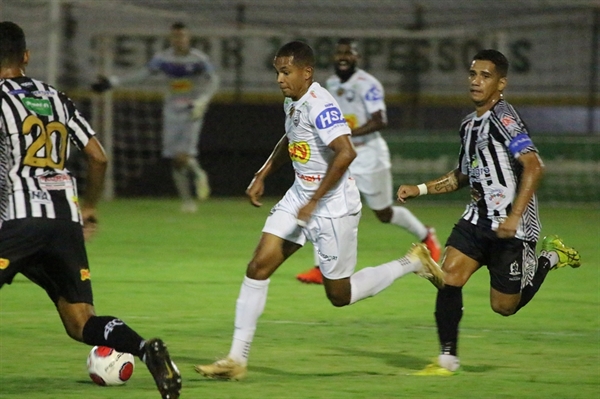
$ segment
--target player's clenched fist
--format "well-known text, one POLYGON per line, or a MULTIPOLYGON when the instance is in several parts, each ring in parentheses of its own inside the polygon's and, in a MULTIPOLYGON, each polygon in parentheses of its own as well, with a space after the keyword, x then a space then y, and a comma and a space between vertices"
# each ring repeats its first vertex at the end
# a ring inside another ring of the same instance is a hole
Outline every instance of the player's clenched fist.
POLYGON ((403 203, 407 201, 405 200, 407 199, 419 196, 420 192, 418 187, 415 185, 401 185, 398 190, 397 193, 397 200, 403 203))

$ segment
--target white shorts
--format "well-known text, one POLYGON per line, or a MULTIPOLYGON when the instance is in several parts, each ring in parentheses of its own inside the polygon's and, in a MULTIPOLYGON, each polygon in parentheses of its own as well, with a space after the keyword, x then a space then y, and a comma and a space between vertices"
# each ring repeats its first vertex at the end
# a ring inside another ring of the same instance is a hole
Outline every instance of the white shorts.
POLYGON ((392 189, 392 175, 390 169, 384 169, 376 172, 365 174, 359 174, 353 173, 352 176, 356 181, 356 185, 369 208, 376 211, 385 209, 393 204, 392 189))
POLYGON ((318 251, 320 270, 327 279, 335 280, 350 277, 354 272, 357 261, 357 247, 358 225, 361 216, 360 212, 353 215, 337 218, 312 217, 306 228, 298 227, 296 216, 281 210, 276 210, 268 216, 263 229, 263 233, 268 233, 303 246, 308 238, 318 251))
POLYGON ((164 121, 162 143, 162 157, 170 159, 175 157, 179 154, 186 154, 190 156, 197 156, 198 152, 198 144, 203 123, 203 119, 192 120, 188 111, 176 113, 164 112, 164 121))

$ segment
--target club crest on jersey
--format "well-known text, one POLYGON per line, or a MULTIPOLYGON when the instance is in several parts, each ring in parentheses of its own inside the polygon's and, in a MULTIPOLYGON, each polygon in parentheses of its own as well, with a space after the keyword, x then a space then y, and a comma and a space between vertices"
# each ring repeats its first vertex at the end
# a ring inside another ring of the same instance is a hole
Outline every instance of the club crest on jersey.
POLYGON ((326 129, 331 127, 337 124, 342 124, 346 122, 339 108, 335 107, 330 107, 323 110, 316 118, 316 127, 319 129, 326 129))
POLYGON ((21 99, 21 100, 26 108, 31 111, 37 114, 45 116, 52 116, 52 109, 50 101, 46 99, 37 99, 35 98, 25 97, 21 99))
POLYGON ((311 152, 310 146, 307 142, 303 141, 301 142, 293 142, 288 145, 288 150, 290 158, 293 162, 298 162, 304 164, 308 162, 310 158, 311 152))

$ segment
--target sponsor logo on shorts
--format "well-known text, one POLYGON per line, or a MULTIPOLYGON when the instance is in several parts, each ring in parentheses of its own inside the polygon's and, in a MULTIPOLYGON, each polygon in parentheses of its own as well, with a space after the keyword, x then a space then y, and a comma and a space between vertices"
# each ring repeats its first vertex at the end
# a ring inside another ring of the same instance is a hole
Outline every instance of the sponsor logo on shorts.
POLYGON ((311 152, 310 146, 305 140, 301 142, 294 142, 289 144, 288 147, 289 156, 293 162, 298 162, 304 164, 308 162, 310 158, 311 152))
POLYGON ((4 270, 5 269, 9 266, 10 262, 9 260, 4 258, 0 258, 0 270, 4 270))
POLYGON ((513 261, 510 265, 510 269, 509 274, 512 276, 520 276, 521 274, 521 273, 518 262, 517 261, 513 261))
POLYGON ((338 256, 325 254, 319 250, 317 251, 319 256, 319 257, 328 262, 334 261, 338 259, 338 256))
POLYGON ((90 280, 91 278, 90 270, 88 269, 80 269, 80 273, 81 281, 83 281, 90 280))

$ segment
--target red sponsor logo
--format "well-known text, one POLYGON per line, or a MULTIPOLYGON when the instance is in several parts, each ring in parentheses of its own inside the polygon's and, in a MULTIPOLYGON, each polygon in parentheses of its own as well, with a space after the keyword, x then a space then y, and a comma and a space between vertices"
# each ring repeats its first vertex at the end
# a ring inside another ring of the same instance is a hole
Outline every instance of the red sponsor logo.
POLYGON ((505 127, 510 128, 508 127, 516 128, 517 126, 516 121, 510 116, 504 116, 501 120, 502 123, 505 127))
POLYGON ((311 152, 310 147, 308 143, 303 141, 304 142, 296 142, 288 144, 288 149, 289 155, 292 161, 297 162, 303 163, 307 163, 310 158, 311 152))
POLYGON ((92 279, 91 278, 90 269, 81 269, 80 272, 81 280, 83 281, 92 279))
POLYGON ((321 181, 322 179, 321 175, 305 175, 298 173, 295 174, 302 180, 309 182, 321 181))

